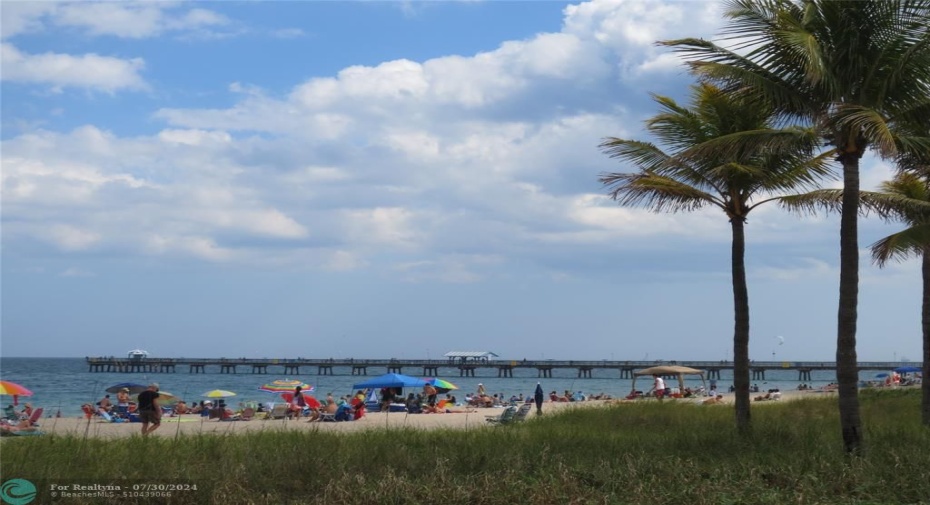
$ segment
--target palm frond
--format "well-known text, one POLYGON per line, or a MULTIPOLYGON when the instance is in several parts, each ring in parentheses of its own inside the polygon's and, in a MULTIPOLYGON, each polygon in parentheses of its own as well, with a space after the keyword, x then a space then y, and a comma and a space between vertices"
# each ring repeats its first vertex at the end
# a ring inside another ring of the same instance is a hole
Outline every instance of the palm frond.
POLYGON ((920 256, 930 251, 930 223, 916 225, 882 239, 870 245, 873 260, 878 266, 883 266, 890 260, 904 261, 912 256, 920 256))
POLYGON ((840 189, 822 189, 800 194, 783 196, 776 199, 781 207, 787 210, 801 214, 816 214, 819 212, 840 212, 842 208, 842 197, 843 191, 840 189))
POLYGON ((714 195, 701 191, 694 187, 667 177, 646 171, 637 173, 602 173, 598 180, 608 188, 610 197, 623 206, 637 206, 646 208, 656 212, 669 212, 673 213, 697 210, 707 205, 723 206, 722 202, 714 195))
POLYGON ((831 119, 837 130, 860 132, 865 138, 869 139, 869 143, 876 148, 883 157, 891 157, 897 155, 897 145, 895 137, 886 119, 877 111, 870 108, 857 105, 844 105, 837 108, 831 119))
MULTIPOLYGON (((906 216, 921 215, 930 212, 930 202, 921 201, 890 193, 863 191, 859 191, 860 212, 863 216, 873 214, 887 221, 900 220, 914 222, 906 216)), ((785 209, 801 214, 818 214, 819 212, 838 213, 842 211, 842 189, 823 189, 796 195, 790 195, 777 198, 778 203, 785 209)))
POLYGON ((621 139, 613 137, 608 137, 603 140, 599 147, 601 150, 611 158, 624 160, 629 162, 642 170, 651 170, 667 162, 671 157, 652 143, 632 140, 621 139))

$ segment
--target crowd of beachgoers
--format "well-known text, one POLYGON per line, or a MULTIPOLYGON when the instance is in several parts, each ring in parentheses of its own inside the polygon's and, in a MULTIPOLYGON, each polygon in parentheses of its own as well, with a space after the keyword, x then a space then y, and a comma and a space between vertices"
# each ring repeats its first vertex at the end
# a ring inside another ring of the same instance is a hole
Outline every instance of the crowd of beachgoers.
MULTIPOLYGON (((364 389, 340 397, 329 393, 318 398, 297 388, 293 391, 280 393, 280 401, 268 402, 247 401, 227 403, 228 397, 189 402, 166 395, 158 406, 158 422, 172 423, 265 420, 301 421, 319 424, 331 421, 354 421, 393 414, 404 414, 404 425, 428 428, 437 426, 460 427, 467 425, 467 414, 477 414, 499 408, 536 402, 537 395, 547 411, 569 406, 593 405, 644 400, 686 400, 705 405, 732 402, 732 386, 725 392, 718 392, 714 381, 709 388, 667 388, 661 377, 657 377, 648 391, 635 390, 625 397, 616 399, 605 393, 595 394, 566 390, 528 396, 521 394, 506 396, 500 393, 488 393, 482 384, 478 384, 477 391, 465 393, 425 385, 421 391, 404 393, 402 388, 364 389), (409 414, 466 414, 466 421, 410 421, 409 414)), ((115 392, 115 399, 108 393, 94 404, 82 404, 83 415, 78 419, 61 417, 60 412, 48 412, 27 402, 20 407, 10 404, 5 408, 0 425, 2 435, 38 433, 49 431, 50 424, 63 426, 65 431, 77 431, 77 420, 98 425, 140 422, 139 401, 127 387, 115 392)), ((807 393, 828 393, 836 391, 836 383, 816 388, 802 383, 793 392, 776 389, 761 390, 755 383, 751 388, 755 402, 803 397, 807 393)), ((920 374, 901 375, 889 374, 886 380, 863 383, 862 387, 904 387, 921 384, 920 374)), ((101 433, 101 429, 95 426, 95 433, 101 433)), ((149 386, 157 391, 157 383, 149 386)))

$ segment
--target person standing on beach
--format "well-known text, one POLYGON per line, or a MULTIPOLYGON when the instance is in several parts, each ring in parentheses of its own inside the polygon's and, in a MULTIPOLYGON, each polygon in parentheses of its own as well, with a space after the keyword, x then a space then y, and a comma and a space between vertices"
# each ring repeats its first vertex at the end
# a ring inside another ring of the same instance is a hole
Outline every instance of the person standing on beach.
POLYGON ((542 415, 542 407, 545 397, 543 389, 541 386, 541 383, 537 383, 537 385, 534 394, 534 401, 536 405, 537 410, 536 411, 536 415, 542 415))
POLYGON ((654 391, 654 395, 661 401, 665 393, 665 386, 664 379, 659 375, 654 375, 654 385, 651 391, 654 391))
POLYGON ((299 385, 295 387, 292 399, 291 411, 295 417, 300 418, 303 413, 304 408, 307 406, 306 400, 302 393, 302 386, 299 385))
POLYGON ((159 394, 159 385, 156 383, 151 383, 146 390, 138 395, 138 408, 140 419, 142 423, 142 436, 145 437, 150 433, 160 427, 161 413, 161 409, 158 402, 159 394))

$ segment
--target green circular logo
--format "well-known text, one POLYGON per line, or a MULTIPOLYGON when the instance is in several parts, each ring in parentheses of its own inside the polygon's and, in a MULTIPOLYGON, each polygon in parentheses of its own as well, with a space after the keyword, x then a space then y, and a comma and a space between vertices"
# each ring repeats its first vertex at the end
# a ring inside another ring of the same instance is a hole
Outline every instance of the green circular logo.
POLYGON ((37 489, 33 483, 24 479, 11 479, 0 485, 0 500, 11 505, 26 505, 32 502, 36 497, 37 489))

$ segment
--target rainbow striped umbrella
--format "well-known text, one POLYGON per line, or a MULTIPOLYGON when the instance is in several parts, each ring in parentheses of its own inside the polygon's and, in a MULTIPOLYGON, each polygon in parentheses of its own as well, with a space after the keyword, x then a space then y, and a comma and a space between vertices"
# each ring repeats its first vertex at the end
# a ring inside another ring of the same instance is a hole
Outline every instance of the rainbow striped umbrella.
POLYGON ((438 378, 425 378, 424 381, 430 384, 439 389, 454 390, 459 388, 451 382, 438 378))
POLYGON ((282 393, 289 392, 293 393, 296 387, 300 386, 303 392, 310 392, 314 390, 313 386, 298 380, 292 380, 284 379, 282 380, 277 380, 263 385, 258 388, 261 391, 273 393, 282 393))

